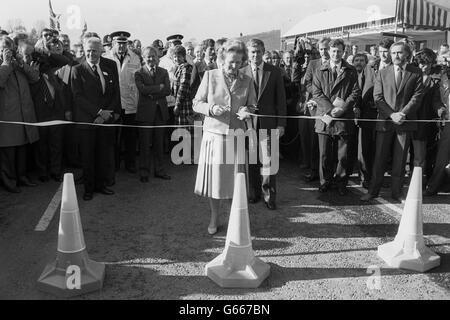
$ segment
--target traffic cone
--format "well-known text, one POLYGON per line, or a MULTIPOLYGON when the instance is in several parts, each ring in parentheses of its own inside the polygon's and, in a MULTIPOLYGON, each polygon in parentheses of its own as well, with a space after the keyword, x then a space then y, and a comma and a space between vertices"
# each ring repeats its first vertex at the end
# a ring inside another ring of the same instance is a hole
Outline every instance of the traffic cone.
POLYGON ((424 272, 440 265, 440 257, 424 245, 423 231, 422 194, 422 167, 415 167, 411 180, 398 232, 394 240, 378 247, 378 256, 384 260, 391 267, 406 269, 420 272, 424 272))
POLYGON ((44 291, 49 292, 62 297, 70 297, 101 289, 102 287, 105 274, 105 264, 90 260, 87 252, 83 234, 80 216, 73 175, 69 173, 64 175, 58 237, 58 241, 57 256, 55 261, 47 265, 43 272, 38 280, 38 288, 44 291))
POLYGON ((221 287, 228 288, 257 288, 268 276, 270 272, 270 266, 255 256, 252 247, 252 243, 250 235, 250 230, 247 197, 247 193, 244 173, 238 173, 235 180, 235 185, 233 199, 229 221, 225 247, 224 252, 206 265, 205 270, 206 275, 221 287))

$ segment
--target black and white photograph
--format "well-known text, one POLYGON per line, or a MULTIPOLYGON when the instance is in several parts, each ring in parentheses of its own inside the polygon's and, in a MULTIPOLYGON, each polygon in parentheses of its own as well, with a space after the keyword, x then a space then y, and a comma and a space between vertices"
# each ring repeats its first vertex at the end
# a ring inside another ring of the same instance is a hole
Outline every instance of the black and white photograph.
POLYGON ((295 313, 295 303, 310 301, 450 300, 450 2, 446 0, 191 0, 34 0, 13 0, 0 3, 0 300, 53 301, 121 300, 165 303, 167 319, 223 319, 234 318, 281 319, 282 301, 295 313))

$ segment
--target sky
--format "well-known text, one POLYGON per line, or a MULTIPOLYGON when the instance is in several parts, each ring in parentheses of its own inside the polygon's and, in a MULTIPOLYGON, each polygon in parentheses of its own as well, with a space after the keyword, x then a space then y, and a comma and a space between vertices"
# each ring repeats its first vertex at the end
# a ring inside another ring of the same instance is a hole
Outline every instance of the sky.
MULTIPOLYGON (((89 31, 97 32, 101 36, 115 31, 124 30, 130 32, 132 39, 141 39, 144 45, 149 45, 154 39, 161 39, 165 42, 166 37, 173 34, 183 34, 186 40, 195 40, 200 41, 207 38, 217 39, 221 37, 229 38, 252 34, 279 29, 286 31, 306 16, 339 7, 351 7, 363 10, 373 10, 375 5, 383 14, 394 15, 395 7, 394 0, 285 0, 127 0, 52 0, 53 8, 55 12, 62 15, 60 20, 63 33, 68 33, 72 40, 79 38, 85 20, 89 31)), ((14 0, 8 2, 8 6, 2 5, 0 12, 0 27, 5 28, 11 19, 20 19, 29 31, 38 20, 42 20, 48 23, 48 0, 14 0)))

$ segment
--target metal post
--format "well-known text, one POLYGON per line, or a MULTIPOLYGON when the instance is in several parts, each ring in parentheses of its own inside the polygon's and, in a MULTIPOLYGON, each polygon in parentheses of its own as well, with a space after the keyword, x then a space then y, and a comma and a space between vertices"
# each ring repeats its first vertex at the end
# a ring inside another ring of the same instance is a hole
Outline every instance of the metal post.
MULTIPOLYGON (((398 14, 399 4, 399 0, 396 0, 395 18, 395 29, 394 33, 397 34, 398 26, 398 21, 399 19, 398 14)), ((394 42, 398 41, 397 40, 397 37, 394 37, 394 42)))

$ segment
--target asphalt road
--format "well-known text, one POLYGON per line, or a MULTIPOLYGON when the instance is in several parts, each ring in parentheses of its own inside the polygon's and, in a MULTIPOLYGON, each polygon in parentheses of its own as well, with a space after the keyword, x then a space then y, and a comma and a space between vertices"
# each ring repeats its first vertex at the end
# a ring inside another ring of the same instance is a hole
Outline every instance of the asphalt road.
MULTIPOLYGON (((223 251, 230 203, 223 208, 219 233, 214 236, 208 235, 209 212, 207 201, 193 194, 196 166, 171 166, 172 181, 151 180, 149 184, 141 184, 136 176, 123 171, 118 172, 114 196, 95 195, 94 201, 85 202, 81 199, 83 187, 77 186, 81 216, 87 249, 91 259, 107 263, 103 290, 74 298, 81 299, 317 299, 450 299, 450 196, 442 195, 423 201, 425 243, 441 256, 441 266, 424 274, 389 268, 376 254, 377 246, 392 240, 397 232, 402 205, 394 205, 382 200, 368 205, 358 202, 362 189, 352 187, 349 195, 342 197, 334 191, 322 195, 317 192, 318 183, 305 183, 300 179, 301 171, 292 163, 282 162, 278 183, 278 211, 268 211, 261 202, 249 207, 254 253, 271 266, 271 275, 258 289, 222 289, 203 274, 205 265, 223 251)), ((60 299, 36 289, 36 283, 46 264, 55 260, 59 217, 59 208, 45 231, 34 231, 59 186, 55 181, 37 187, 24 189, 22 194, 12 195, 0 189, 0 299, 60 299)))

